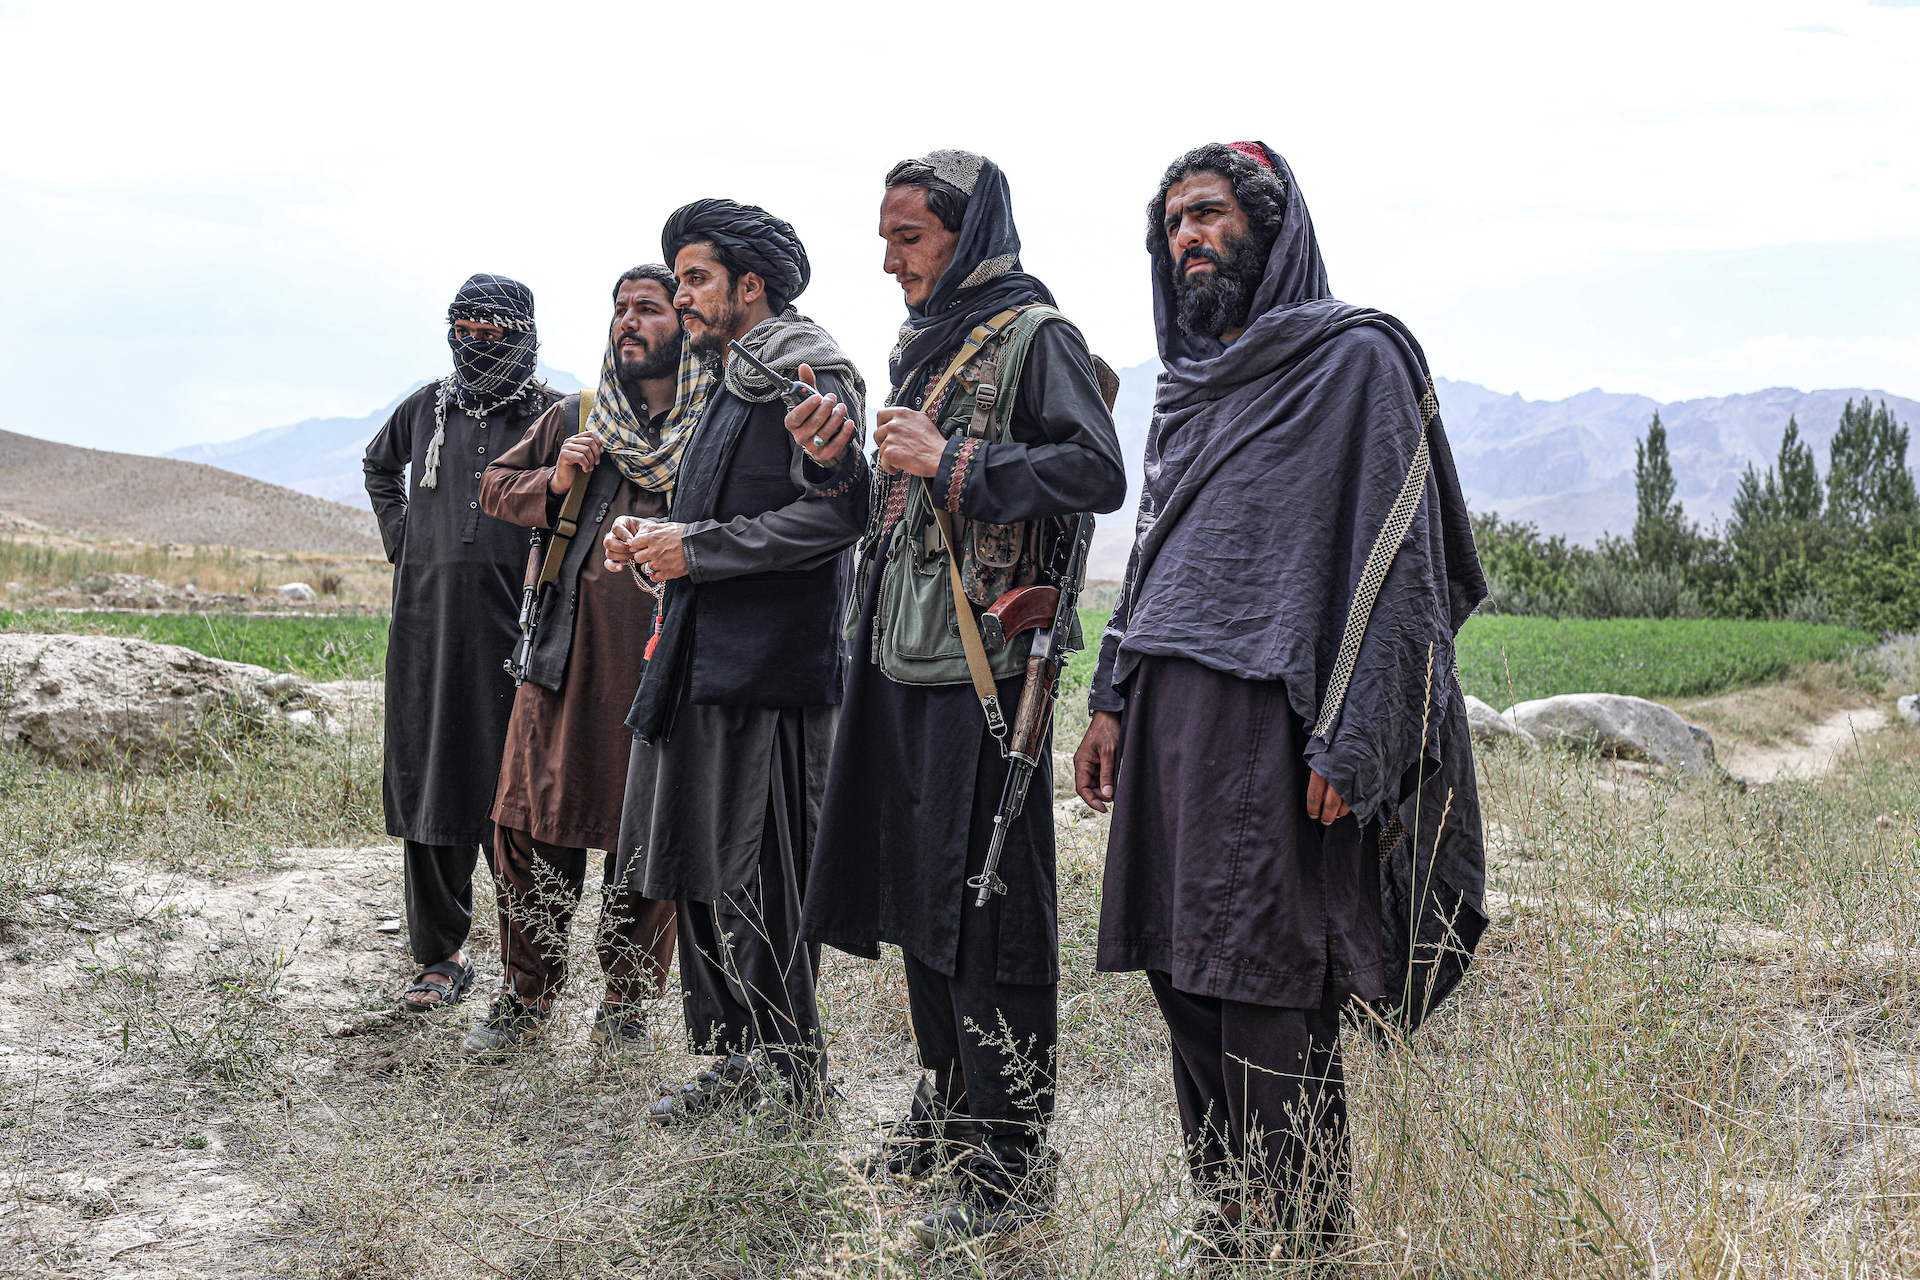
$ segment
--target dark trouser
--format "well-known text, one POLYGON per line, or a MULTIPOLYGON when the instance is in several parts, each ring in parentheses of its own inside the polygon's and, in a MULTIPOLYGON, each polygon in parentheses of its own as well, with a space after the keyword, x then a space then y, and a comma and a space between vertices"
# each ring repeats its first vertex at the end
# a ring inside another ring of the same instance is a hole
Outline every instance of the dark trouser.
POLYGON ((1041 1142, 1053 1112, 1058 1032, 1057 984, 1006 984, 996 980, 992 904, 975 908, 970 892, 963 904, 955 973, 951 978, 907 953, 904 958, 913 1031, 923 1066, 935 1075, 935 1086, 956 1113, 990 1135, 1025 1137, 1031 1145, 1041 1142))
POLYGON ((409 943, 414 962, 423 967, 449 959, 464 946, 471 929, 473 870, 483 851, 482 844, 433 845, 403 840, 403 884, 409 943))
POLYGON ((796 1099, 811 1099, 824 1072, 824 1040, 816 994, 820 948, 799 942, 801 894, 790 858, 770 826, 762 840, 762 854, 754 882, 714 903, 678 902, 680 975, 690 1045, 694 1052, 745 1053, 759 1047, 794 1088, 796 1099))
MULTIPOLYGON (((550 845, 519 829, 496 827, 492 868, 496 882, 503 966, 507 982, 522 1001, 531 1002, 552 997, 565 982, 570 924, 584 887, 587 850, 550 845)), ((622 1003, 638 1002, 659 994, 674 946, 674 904, 645 899, 614 878, 613 858, 608 857, 603 871, 602 913, 595 946, 607 981, 608 999, 622 1003)))
POLYGON ((1347 1172, 1347 1132, 1343 1066, 1338 1042, 1341 996, 1330 991, 1318 1009, 1279 1008, 1194 995, 1174 989, 1167 973, 1149 970, 1147 976, 1171 1035, 1173 1078, 1194 1181, 1203 1194, 1244 1205, 1253 1223, 1328 1237, 1344 1222, 1347 1172))

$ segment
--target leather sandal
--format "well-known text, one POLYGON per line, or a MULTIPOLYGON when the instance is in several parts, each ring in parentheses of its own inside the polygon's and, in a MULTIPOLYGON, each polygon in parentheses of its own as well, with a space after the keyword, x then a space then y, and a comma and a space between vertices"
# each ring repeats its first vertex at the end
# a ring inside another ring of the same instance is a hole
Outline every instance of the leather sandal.
POLYGON ((413 1014, 424 1014, 458 1004, 475 982, 477 973, 471 961, 463 962, 451 958, 424 968, 397 999, 402 1011, 413 1014), (447 977, 445 985, 428 981, 429 974, 447 977), (414 999, 415 995, 435 994, 438 999, 414 999))

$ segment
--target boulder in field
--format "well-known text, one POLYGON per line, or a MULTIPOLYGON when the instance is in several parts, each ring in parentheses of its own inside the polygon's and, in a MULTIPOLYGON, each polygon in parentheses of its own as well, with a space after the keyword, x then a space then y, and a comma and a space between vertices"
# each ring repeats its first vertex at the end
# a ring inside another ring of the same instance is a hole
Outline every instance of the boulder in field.
POLYGON ((1515 726, 1544 741, 1623 759, 1649 762, 1682 774, 1710 774, 1716 771, 1713 737, 1703 728, 1689 724, 1669 707, 1638 697, 1597 693, 1564 695, 1519 703, 1505 715, 1515 726))
POLYGON ((1538 749, 1539 743, 1533 734, 1521 728, 1483 701, 1467 694, 1465 700, 1471 735, 1476 743, 1487 747, 1503 741, 1516 742, 1530 749, 1538 749))
POLYGON ((295 581, 282 584, 275 589, 280 597, 291 602, 310 603, 318 600, 318 593, 310 584, 295 581))
POLYGON ((262 667, 213 659, 185 648, 119 636, 0 633, 0 742, 25 746, 54 763, 70 767, 124 765, 140 768, 194 760, 206 749, 223 715, 259 722, 283 716, 288 708, 301 707, 324 714, 327 699, 302 677, 273 674, 262 667))
POLYGON ((1906 724, 1913 728, 1920 729, 1920 695, 1911 694, 1900 697, 1897 701, 1897 710, 1900 717, 1906 724))

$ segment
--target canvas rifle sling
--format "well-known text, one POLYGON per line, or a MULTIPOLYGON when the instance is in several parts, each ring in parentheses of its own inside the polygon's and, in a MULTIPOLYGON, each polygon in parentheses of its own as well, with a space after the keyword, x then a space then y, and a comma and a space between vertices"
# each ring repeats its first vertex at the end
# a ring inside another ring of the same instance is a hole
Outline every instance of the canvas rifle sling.
MULTIPOLYGON (((590 470, 582 469, 570 485, 559 512, 537 584, 537 589, 542 590, 556 581, 573 538, 578 530, 577 522, 591 476, 590 470)), ((595 392, 583 389, 580 393, 576 434, 584 430, 591 413, 595 392)))
MULTIPOLYGON (((955 543, 953 520, 926 493, 946 549, 957 624, 972 682, 986 718, 988 728, 1000 744, 1003 756, 1006 751, 1007 727, 981 633, 965 591, 955 543)), ((1024 307, 1006 309, 973 329, 950 365, 921 399, 922 406, 934 405, 950 380, 1003 329, 1017 319, 1024 307)))
POLYGON ((1415 453, 1400 493, 1390 511, 1367 558, 1350 607, 1334 669, 1311 736, 1325 739, 1341 710, 1374 604, 1423 494, 1430 467, 1428 428, 1438 412, 1437 397, 1429 376, 1426 393, 1419 402, 1420 432, 1415 453))

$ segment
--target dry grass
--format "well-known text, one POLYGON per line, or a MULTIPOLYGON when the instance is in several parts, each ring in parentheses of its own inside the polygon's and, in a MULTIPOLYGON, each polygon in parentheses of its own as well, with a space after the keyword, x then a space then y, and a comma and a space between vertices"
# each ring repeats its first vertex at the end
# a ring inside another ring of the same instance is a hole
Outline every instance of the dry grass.
POLYGON ((1695 699, 1675 701, 1671 703, 1687 720, 1710 729, 1718 739, 1726 736, 1751 745, 1770 745, 1786 739, 1837 711, 1876 706, 1892 712, 1893 694, 1909 692, 1901 679, 1890 680, 1886 666, 1873 654, 1856 661, 1812 663, 1797 668, 1782 682, 1695 699))
MULTIPOLYGON (((386 607, 391 598, 392 568, 380 554, 258 551, 226 546, 196 546, 84 540, 65 536, 20 532, 0 534, 0 606, 19 608, 31 604, 71 607, 140 607, 153 588, 115 580, 129 576, 178 591, 192 586, 202 602, 234 607, 264 607, 280 603, 273 588, 291 581, 304 581, 320 593, 320 606, 386 607)), ((159 607, 186 608, 190 601, 177 597, 158 602, 159 607)))
MULTIPOLYGON (((1494 854, 1494 922, 1468 984, 1412 1047, 1347 1046, 1355 1142, 1355 1219, 1343 1263, 1349 1275, 1799 1277, 1920 1275, 1920 828, 1920 740, 1898 729, 1870 738, 1828 779, 1750 789, 1668 781, 1590 761, 1495 750, 1481 762, 1494 854)), ((874 1116, 901 1106, 915 1078, 898 960, 872 963, 830 954, 823 986, 834 1073, 846 1095, 835 1132, 807 1144, 769 1145, 724 1130, 655 1132, 635 1118, 653 1092, 696 1065, 671 1036, 676 1002, 660 1004, 664 1051, 627 1071, 601 1070, 586 1053, 590 920, 575 923, 579 980, 547 1045, 502 1068, 461 1063, 453 1024, 368 1017, 345 1039, 323 1033, 381 998, 371 985, 338 992, 324 1017, 278 1000, 272 948, 230 963, 222 987, 159 965, 121 988, 108 1027, 148 1026, 125 1043, 92 1024, 102 1063, 130 1083, 184 1073, 182 1050, 142 1008, 190 1026, 238 1025, 255 998, 282 1011, 250 1022, 259 1054, 232 1053, 169 1095, 173 1126, 221 1116, 231 1165, 272 1207, 233 1268, 319 1278, 374 1277, 1163 1276, 1170 1233, 1191 1217, 1161 1029, 1142 980, 1090 972, 1105 823, 1085 815, 1061 828, 1063 1064, 1057 1141, 1068 1157, 1061 1206, 1052 1223, 987 1261, 927 1258, 903 1241, 900 1216, 932 1205, 931 1189, 866 1186, 849 1168, 874 1116)), ((336 745, 270 742, 256 759, 161 780, 146 806, 112 798, 113 785, 13 764, 0 821, 37 830, 23 866, 133 857, 237 876, 264 875, 271 845, 342 842, 370 832, 366 792, 345 786, 336 745), (212 798, 242 777, 263 798, 257 823, 211 820, 212 798)), ((48 1102, 15 1077, 0 1104, 20 1152, 58 1149, 48 1102)), ((47 1274, 83 1273, 41 1216, 0 1249, 47 1274)), ((363 873, 398 904, 392 853, 375 850, 363 873)), ((14 945, 48 949, 60 940, 20 922, 14 945)))

